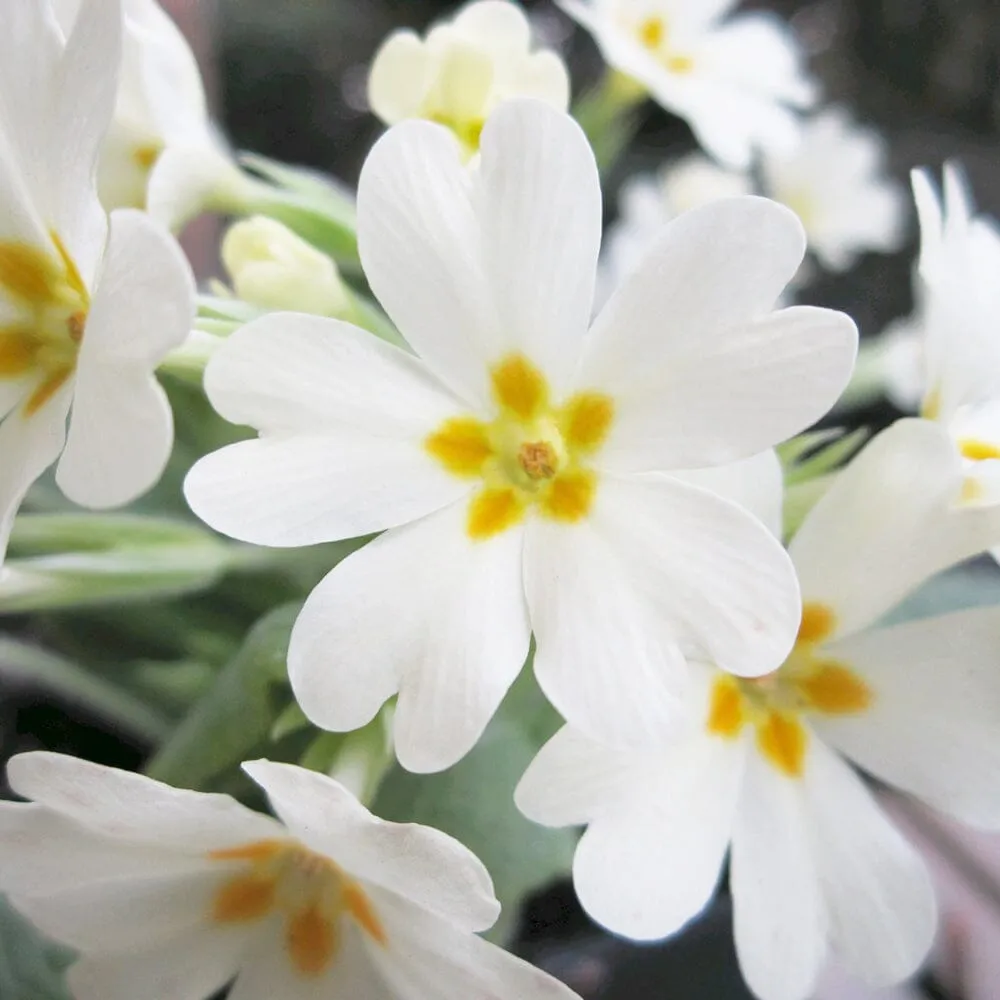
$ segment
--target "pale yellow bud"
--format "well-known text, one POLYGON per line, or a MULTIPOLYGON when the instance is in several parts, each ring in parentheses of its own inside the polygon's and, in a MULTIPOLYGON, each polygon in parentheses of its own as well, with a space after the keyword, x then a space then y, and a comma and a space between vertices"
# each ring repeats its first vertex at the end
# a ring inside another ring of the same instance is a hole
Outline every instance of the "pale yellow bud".
POLYGON ((228 231, 222 245, 222 257, 237 296, 247 302, 265 309, 290 310, 327 316, 343 316, 350 311, 350 298, 334 262, 279 222, 258 215, 236 223, 228 231))

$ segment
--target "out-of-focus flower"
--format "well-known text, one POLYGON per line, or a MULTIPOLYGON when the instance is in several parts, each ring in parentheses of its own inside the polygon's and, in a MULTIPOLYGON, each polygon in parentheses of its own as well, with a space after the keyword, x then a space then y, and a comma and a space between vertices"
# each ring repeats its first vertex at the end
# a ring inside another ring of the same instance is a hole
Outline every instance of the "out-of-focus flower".
POLYGON ((591 148, 573 120, 536 101, 509 101, 494 113, 483 132, 481 162, 470 172, 450 131, 422 121, 395 126, 376 146, 362 171, 358 206, 360 255, 372 290, 418 356, 402 353, 345 324, 310 318, 266 317, 238 331, 220 349, 206 371, 206 391, 223 417, 258 428, 261 438, 221 450, 197 463, 185 485, 189 504, 202 519, 225 534, 267 545, 304 545, 391 529, 337 566, 310 596, 293 632, 288 662, 296 696, 315 723, 339 731, 363 726, 397 690, 394 736, 400 761, 412 770, 444 769, 472 747, 524 662, 533 630, 538 681, 560 713, 594 735, 633 742, 662 732, 686 673, 681 643, 694 643, 736 674, 765 673, 780 663, 793 642, 800 609, 793 574, 780 545, 751 515, 699 488, 651 472, 715 465, 754 454, 816 420, 843 389, 853 363, 857 332, 847 316, 815 308, 769 311, 805 252, 802 228, 792 212, 762 198, 731 199, 681 216, 588 329, 601 230, 600 182, 591 148))
POLYGON ((373 816, 340 784, 320 774, 263 760, 245 764, 243 769, 265 791, 281 822, 248 810, 229 797, 174 789, 150 779, 57 754, 33 753, 16 756, 7 766, 11 786, 32 803, 0 803, 0 888, 41 930, 81 952, 67 978, 77 1000, 131 1000, 138 995, 203 1000, 235 978, 230 1000, 309 1000, 322 998, 436 1000, 442 997, 490 997, 499 1000, 573 1000, 576 994, 547 975, 475 936, 494 922, 499 911, 487 870, 459 843, 431 828, 385 822, 373 816))
POLYGON ((506 0, 477 0, 460 11, 452 20, 434 26, 425 39, 408 30, 393 32, 376 54, 369 77, 369 101, 372 111, 389 126, 414 117, 431 120, 451 128, 469 155, 478 150, 480 134, 487 118, 502 101, 515 97, 535 97, 564 112, 568 108, 570 85, 567 70, 559 56, 551 50, 532 51, 530 23, 520 7, 506 0))
MULTIPOLYGON (((191 48, 175 24, 154 0, 123 0, 125 15, 122 68, 113 120, 102 147, 98 173, 100 199, 107 210, 127 206, 150 211, 159 221, 172 228, 195 213, 218 186, 239 182, 239 175, 210 122, 201 75, 191 48)), ((85 0, 51 0, 64 31, 70 31, 85 0)))
POLYGON ((350 299, 334 261, 277 221, 260 216, 236 222, 228 231, 222 243, 222 257, 237 296, 247 302, 269 310, 289 310, 326 316, 343 316, 350 311, 350 299))
POLYGON ((885 612, 934 573, 1000 540, 1000 511, 956 506, 964 475, 955 454, 928 421, 904 420, 880 435, 847 467, 809 516, 789 547, 802 583, 804 610, 798 641, 786 664, 768 677, 739 680, 708 665, 697 667, 687 723, 670 749, 648 752, 609 749, 567 726, 545 746, 519 785, 516 801, 528 816, 547 825, 589 824, 575 857, 573 880, 588 913, 614 931, 642 940, 671 934, 697 915, 714 892, 728 851, 737 953, 749 986, 763 1000, 806 1000, 832 949, 853 973, 884 986, 913 974, 927 954, 937 925, 933 890, 923 865, 843 759, 969 823, 1000 828, 1000 801, 994 782, 1000 763, 1000 676, 996 669, 1000 614, 991 607, 881 627, 876 624, 885 612))
POLYGON ((856 125, 844 108, 830 107, 804 124, 800 143, 792 150, 771 151, 765 147, 761 160, 764 193, 795 210, 804 224, 811 249, 825 267, 838 271, 849 269, 861 252, 872 250, 888 253, 899 249, 905 235, 906 209, 904 195, 898 184, 886 175, 886 143, 876 131, 856 125))
POLYGON ((86 0, 69 40, 64 44, 46 0, 9 7, 0 41, 0 363, 0 552, 5 548, 14 515, 29 486, 59 457, 56 480, 69 499, 94 508, 124 504, 150 487, 160 475, 173 445, 169 404, 153 375, 159 360, 186 337, 193 319, 193 280, 184 257, 172 239, 141 214, 123 209, 107 218, 97 198, 92 175, 114 104, 120 54, 122 10, 119 0, 86 0))
POLYGON ((815 99, 815 87, 802 68, 802 55, 789 29, 774 17, 762 14, 748 14, 726 19, 736 0, 560 0, 560 5, 592 34, 608 64, 634 81, 663 107, 687 120, 705 151, 733 168, 749 168, 754 149, 764 144, 791 149, 800 129, 794 109, 808 107, 815 99))

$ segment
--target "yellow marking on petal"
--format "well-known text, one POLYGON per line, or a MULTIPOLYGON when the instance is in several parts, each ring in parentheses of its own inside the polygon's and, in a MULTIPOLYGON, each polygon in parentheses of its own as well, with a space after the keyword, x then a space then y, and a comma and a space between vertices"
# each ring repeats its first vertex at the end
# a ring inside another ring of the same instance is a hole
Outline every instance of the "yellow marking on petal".
POLYGON ((347 910, 362 929, 375 941, 382 946, 386 946, 388 942, 388 937, 370 901, 363 891, 356 885, 352 883, 347 885, 344 891, 344 901, 347 910))
POLYGON ((958 442, 959 451, 963 457, 972 461, 980 461, 1000 458, 1000 447, 992 443, 974 439, 963 439, 958 442))
POLYGON ((966 504, 971 504, 983 499, 985 492, 983 485, 974 477, 968 476, 963 479, 958 502, 966 504))
POLYGON ((298 973, 307 978, 315 978, 326 972, 335 958, 338 948, 337 932, 334 923, 313 903, 296 912, 289 920, 286 929, 286 945, 291 962, 298 973))
POLYGON ((483 465, 494 453, 489 438, 487 426, 475 418, 462 417, 446 420, 443 425, 426 439, 425 448, 450 472, 461 477, 474 477, 481 474, 483 465))
POLYGON ((836 623, 836 618, 832 609, 818 602, 809 602, 804 605, 797 640, 797 645, 805 645, 817 643, 827 638, 833 633, 836 623))
POLYGON ((707 725, 708 731, 714 735, 732 739, 737 737, 742 730, 746 720, 742 693, 737 682, 730 677, 719 677, 712 690, 707 725))
POLYGON ((66 282, 79 298, 85 315, 90 303, 89 294, 78 269, 75 263, 58 234, 54 231, 50 231, 50 236, 59 254, 64 267, 66 282))
POLYGON ((287 843, 280 840, 263 840, 230 848, 209 852, 209 859, 216 861, 244 861, 254 863, 259 863, 270 860, 288 849, 287 843))
POLYGON ((799 680, 797 686, 811 709, 830 715, 845 715, 861 713, 869 708, 873 700, 872 691, 865 682, 846 666, 835 662, 819 663, 814 672, 799 680))
POLYGON ((571 450, 577 450, 586 454, 594 452, 604 443, 614 419, 614 404, 610 397, 596 392, 584 392, 573 396, 563 408, 560 422, 567 447, 571 450))
POLYGON ((36 362, 37 347, 33 331, 21 328, 12 328, 0 329, 0 377, 19 376, 31 370, 36 362))
POLYGON ((544 375, 523 355, 515 354, 506 358, 492 369, 491 376, 494 397, 499 405, 523 420, 528 420, 537 415, 548 402, 548 386, 544 375))
POLYGON ((667 68, 672 72, 678 74, 686 74, 693 71, 695 64, 693 58, 683 55, 672 55, 667 58, 666 63, 667 68))
POLYGON ((151 142, 139 146, 134 149, 132 153, 132 160, 143 170, 151 170, 159 158, 163 150, 163 145, 159 143, 151 142))
POLYGON ((242 923, 255 921, 269 914, 274 907, 277 893, 277 877, 263 877, 252 874, 239 876, 223 884, 214 897, 212 909, 212 919, 221 924, 242 923))
POLYGON ((920 409, 920 416, 925 419, 935 421, 939 419, 941 412, 941 390, 940 386, 936 386, 925 396, 920 409))
POLYGON ((581 470, 564 473, 555 478, 540 504, 542 513, 553 519, 566 522, 577 522, 586 517, 591 508, 596 491, 597 480, 594 473, 581 470))
POLYGON ((490 538, 519 523, 524 516, 524 507, 513 488, 488 488, 475 495, 470 503, 467 520, 467 532, 471 538, 478 541, 490 538))
POLYGON ((46 377, 32 392, 24 405, 23 412, 26 417, 32 416, 42 409, 58 392, 72 375, 74 369, 73 365, 60 368, 55 368, 46 377))
POLYGON ((771 712, 763 723, 757 726, 757 745, 764 757, 779 771, 789 777, 800 777, 803 772, 808 740, 808 734, 797 718, 777 712, 771 712))
POLYGON ((657 50, 661 48, 667 37, 667 27, 665 22, 661 17, 651 16, 643 20, 640 24, 637 31, 638 37, 643 46, 651 50, 657 50))
POLYGON ((58 282, 58 277, 51 257, 43 251, 33 246, 11 242, 0 242, 0 287, 10 295, 31 305, 44 304, 55 298, 58 282))

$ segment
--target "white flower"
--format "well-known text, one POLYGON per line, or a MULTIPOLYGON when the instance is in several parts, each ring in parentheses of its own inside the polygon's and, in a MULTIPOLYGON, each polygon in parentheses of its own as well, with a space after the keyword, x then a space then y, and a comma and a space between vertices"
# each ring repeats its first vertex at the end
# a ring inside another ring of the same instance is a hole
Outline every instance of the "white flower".
POLYGON ((517 791, 518 806, 531 818, 549 825, 589 824, 575 858, 573 880, 589 914, 613 930, 643 940, 672 934, 697 914, 713 895, 728 849, 736 944, 745 978, 761 1000, 806 1000, 831 950, 856 974, 878 985, 901 980, 917 969, 931 945, 936 921, 933 891, 924 867, 843 759, 969 823, 1000 828, 996 775, 1000 769, 1000 673, 996 669, 1000 616, 996 608, 967 611, 879 627, 882 615, 933 573, 981 551, 1000 537, 1000 513, 995 509, 955 506, 964 476, 959 459, 930 423, 909 418, 882 433, 850 464, 811 513, 789 547, 803 587, 804 613, 796 649, 777 673, 753 680, 738 679, 706 664, 691 695, 688 725, 671 748, 649 752, 610 749, 567 727, 555 736, 531 765, 517 791))
POLYGON ((265 309, 286 309, 326 316, 343 315, 349 311, 351 303, 335 262, 278 221, 261 216, 254 216, 231 225, 222 243, 221 253, 224 264, 233 282, 233 290, 242 300, 265 309))
POLYGON ((395 126, 375 147, 362 172, 358 202, 360 255, 374 294, 419 356, 415 358, 343 323, 289 315, 265 317, 240 330, 222 346, 206 370, 206 392, 223 417, 258 428, 262 436, 209 455, 193 468, 184 490, 196 514, 223 533, 267 545, 296 546, 390 530, 335 568, 310 596, 292 635, 288 666, 297 699, 317 725, 351 731, 371 719, 385 700, 399 691, 394 723, 397 755, 412 770, 444 769, 472 747, 525 660, 533 631, 538 681, 560 713, 596 735, 635 740, 659 730, 685 674, 680 642, 698 642, 736 674, 764 673, 781 661, 794 639, 799 609, 794 577, 780 546, 752 516, 700 489, 649 472, 718 464, 757 452, 817 418, 842 389, 853 362, 857 332, 847 316, 817 309, 769 310, 803 255, 804 238, 794 214, 762 198, 723 201, 678 219, 588 330, 601 228, 600 183, 592 152, 573 119, 532 100, 502 104, 483 130, 481 165, 469 171, 451 132, 423 121, 395 126))
POLYGON ((940 203, 926 172, 914 172, 913 181, 922 238, 917 290, 919 306, 917 322, 923 338, 917 350, 923 366, 921 415, 935 422, 963 459, 966 470, 965 503, 1000 503, 1000 335, 1000 281, 1000 233, 992 219, 976 217, 959 168, 951 165, 944 170, 944 205, 940 203))
POLYGON ((892 252, 899 249, 905 235, 906 205, 900 186, 886 175, 886 143, 876 131, 856 125, 844 108, 829 107, 804 124, 800 142, 792 151, 764 149, 761 161, 764 193, 796 211, 804 225, 811 249, 825 267, 838 271, 849 269, 862 251, 892 252))
POLYGON ((665 224, 685 212, 719 199, 753 194, 753 184, 748 174, 719 167, 703 156, 694 154, 666 167, 658 177, 642 174, 623 183, 619 196, 619 218, 609 230, 602 253, 600 281, 606 294, 598 296, 602 303, 655 244, 665 224))
MULTIPOLYGON (((123 0, 125 16, 122 69, 113 119, 102 148, 99 169, 99 194, 106 209, 129 207, 149 210, 158 220, 171 227, 192 215, 214 186, 238 176, 210 122, 203 83, 195 57, 180 30, 155 0, 123 0)), ((82 6, 91 0, 51 0, 62 28, 70 31, 82 6)))
POLYGON ((736 0, 559 0, 561 6, 593 35, 607 63, 638 82, 663 107, 687 120, 705 151, 730 166, 743 169, 749 167, 753 150, 763 144, 792 147, 798 134, 798 119, 792 108, 805 108, 813 102, 815 88, 801 68, 801 54, 789 30, 774 18, 761 14, 747 14, 724 21, 736 0))
POLYGON ((0 43, 0 343, 0 552, 5 548, 14 514, 30 484, 61 455, 55 478, 67 497, 90 508, 123 505, 151 486, 159 476, 172 448, 170 406, 152 374, 163 355, 186 338, 193 316, 193 279, 178 246, 141 214, 126 210, 114 213, 109 225, 93 186, 94 167, 114 102, 120 49, 121 9, 119 0, 88 0, 65 47, 47 2, 17 3, 7 9, 0 43))
POLYGON ((478 150, 480 133, 486 120, 500 102, 515 97, 533 97, 565 112, 569 104, 570 84, 566 66, 553 50, 531 50, 531 26, 520 6, 507 0, 478 0, 465 6, 452 20, 436 25, 423 40, 410 30, 396 31, 386 40, 374 58, 369 79, 369 102, 373 112, 389 126, 414 117, 431 120, 451 128, 469 155, 478 150))
POLYGON ((475 936, 494 922, 499 911, 487 870, 460 843, 429 827, 385 822, 373 816, 344 788, 328 777, 293 766, 259 760, 243 768, 266 793, 281 822, 248 810, 227 796, 177 790, 141 776, 55 754, 39 752, 17 756, 7 765, 11 787, 33 803, 0 803, 0 889, 43 931, 81 954, 67 975, 76 1000, 133 1000, 137 997, 204 1000, 235 978, 229 1000, 391 1000, 571 1000, 576 995, 554 979, 475 936))

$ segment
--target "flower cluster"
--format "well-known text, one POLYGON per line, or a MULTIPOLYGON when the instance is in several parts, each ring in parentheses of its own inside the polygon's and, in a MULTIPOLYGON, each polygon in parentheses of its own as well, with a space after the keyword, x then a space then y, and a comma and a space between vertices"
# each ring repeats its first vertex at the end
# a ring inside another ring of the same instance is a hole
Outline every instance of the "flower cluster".
MULTIPOLYGON (((834 431, 807 432, 850 388, 859 335, 848 315, 806 304, 808 250, 824 268, 846 270, 863 251, 895 251, 904 236, 904 197, 886 175, 883 141, 837 106, 799 117, 818 97, 792 33, 771 16, 733 13, 734 0, 563 0, 564 11, 590 31, 611 69, 572 117, 568 69, 510 0, 476 0, 427 33, 395 32, 373 58, 370 107, 389 127, 367 155, 355 193, 316 173, 230 152, 209 121, 199 72, 182 36, 154 0, 40 0, 12 6, 0 44, 0 540, 15 553, 0 580, 0 609, 68 607, 213 589, 227 570, 262 572, 271 611, 226 665, 191 663, 198 687, 143 777, 46 751, 16 755, 7 772, 19 802, 0 803, 0 889, 35 926, 79 953, 66 981, 78 1000, 203 1000, 231 983, 229 997, 569 1000, 570 989, 478 936, 500 913, 488 871, 460 842, 426 825, 383 821, 367 810, 393 763, 415 775, 447 771, 479 752, 491 720, 528 689, 532 713, 558 712, 562 728, 538 736, 514 797, 522 815, 545 827, 583 827, 572 872, 582 906, 610 931, 644 941, 677 933, 712 900, 728 855, 736 947, 746 981, 760 1000, 806 1000, 831 957, 874 984, 898 983, 920 968, 937 931, 934 894, 926 870, 855 767, 977 827, 999 830, 1000 610, 986 606, 887 622, 885 617, 938 573, 1000 545, 1000 233, 975 211, 958 167, 948 167, 940 199, 927 172, 913 175, 922 242, 917 281, 921 311, 904 346, 918 413, 881 430, 864 448, 834 431), (622 219, 602 254, 602 159, 646 96, 687 120, 704 151, 625 187, 622 219), (54 463, 61 492, 85 508, 121 507, 172 476, 202 527, 137 514, 114 522, 15 515, 32 484, 54 463), (199 294, 172 230, 203 210, 237 215, 219 247, 228 278, 199 294), (276 820, 208 787, 266 796, 276 820)), ((202 630, 190 660, 215 655, 202 630)))

